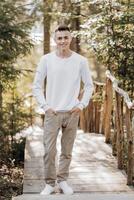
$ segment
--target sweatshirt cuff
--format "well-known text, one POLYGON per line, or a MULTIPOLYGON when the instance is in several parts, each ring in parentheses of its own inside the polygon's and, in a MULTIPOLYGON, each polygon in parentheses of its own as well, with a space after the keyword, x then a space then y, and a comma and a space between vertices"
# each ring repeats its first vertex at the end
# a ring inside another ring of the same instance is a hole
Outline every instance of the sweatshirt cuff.
POLYGON ((49 108, 50 109, 49 105, 47 104, 40 107, 46 112, 49 108))
POLYGON ((83 110, 84 106, 83 103, 80 103, 75 106, 81 110, 83 110))

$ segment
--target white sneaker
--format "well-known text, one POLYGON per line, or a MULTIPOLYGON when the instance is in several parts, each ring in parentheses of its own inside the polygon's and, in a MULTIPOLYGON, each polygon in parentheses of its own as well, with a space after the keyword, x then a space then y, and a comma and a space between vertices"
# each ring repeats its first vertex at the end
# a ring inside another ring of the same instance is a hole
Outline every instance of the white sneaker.
POLYGON ((63 193, 66 194, 72 195, 73 193, 73 189, 68 185, 66 181, 62 181, 58 183, 59 186, 63 193))
POLYGON ((55 187, 50 186, 52 185, 46 184, 45 188, 43 190, 40 194, 43 195, 49 195, 53 193, 55 189, 53 188, 55 187))

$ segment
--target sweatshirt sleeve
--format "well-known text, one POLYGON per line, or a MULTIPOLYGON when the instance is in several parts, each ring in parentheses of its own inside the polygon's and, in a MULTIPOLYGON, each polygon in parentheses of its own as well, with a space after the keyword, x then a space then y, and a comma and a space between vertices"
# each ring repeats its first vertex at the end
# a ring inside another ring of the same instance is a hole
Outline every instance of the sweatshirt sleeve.
POLYGON ((92 95, 94 89, 93 80, 92 82, 91 72, 89 68, 88 61, 86 58, 84 58, 81 63, 81 77, 83 84, 84 82, 84 86, 83 90, 84 90, 83 96, 78 105, 76 106, 81 109, 81 110, 87 106, 92 95))
POLYGON ((48 104, 47 105, 46 100, 44 94, 44 81, 47 75, 47 65, 46 61, 45 56, 42 56, 38 65, 36 71, 33 83, 33 88, 32 86, 33 92, 33 96, 36 98, 37 102, 41 108, 45 111, 49 109, 50 108, 48 104))

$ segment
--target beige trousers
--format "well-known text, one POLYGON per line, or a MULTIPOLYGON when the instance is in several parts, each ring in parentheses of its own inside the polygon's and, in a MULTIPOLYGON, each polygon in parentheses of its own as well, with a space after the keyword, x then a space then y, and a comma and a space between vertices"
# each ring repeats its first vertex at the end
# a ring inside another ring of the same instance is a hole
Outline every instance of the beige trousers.
POLYGON ((55 185, 55 181, 57 178, 57 182, 63 181, 68 179, 69 173, 69 168, 71 160, 73 146, 76 135, 78 124, 79 118, 79 114, 72 114, 68 112, 57 112, 57 116, 53 113, 46 113, 44 123, 44 139, 45 153, 44 157, 45 177, 45 182, 53 186, 55 185), (61 152, 60 157, 58 171, 56 175, 56 168, 55 164, 56 154, 57 152, 56 147, 57 137, 60 129, 62 130, 61 145, 61 152))

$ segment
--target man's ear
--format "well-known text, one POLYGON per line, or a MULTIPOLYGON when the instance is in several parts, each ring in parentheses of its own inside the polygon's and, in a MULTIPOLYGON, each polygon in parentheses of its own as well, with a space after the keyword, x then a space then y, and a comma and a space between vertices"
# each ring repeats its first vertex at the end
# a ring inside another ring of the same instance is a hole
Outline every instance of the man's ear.
POLYGON ((70 35, 70 39, 72 43, 73 37, 72 33, 71 32, 70 35))
POLYGON ((56 36, 54 32, 53 39, 55 42, 56 40, 56 36))

